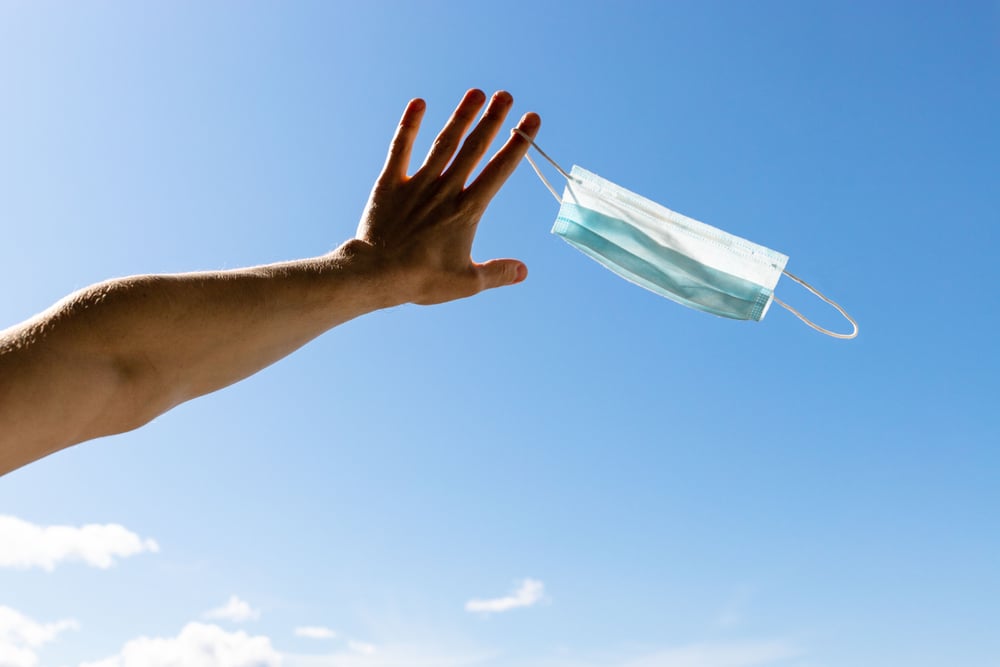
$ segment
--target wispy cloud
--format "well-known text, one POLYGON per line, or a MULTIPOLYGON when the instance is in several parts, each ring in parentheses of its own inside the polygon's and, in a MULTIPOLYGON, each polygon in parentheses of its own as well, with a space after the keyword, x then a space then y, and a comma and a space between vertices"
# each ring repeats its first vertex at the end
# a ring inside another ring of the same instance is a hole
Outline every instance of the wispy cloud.
POLYGON ((732 628, 741 624, 744 619, 745 610, 751 599, 753 591, 747 587, 742 587, 735 592, 725 605, 718 615, 717 620, 718 625, 723 628, 732 628))
POLYGON ((180 664, 186 667, 279 667, 282 663, 282 657, 273 647, 269 638, 265 636, 251 636, 242 631, 229 632, 215 625, 194 622, 186 625, 176 637, 160 638, 142 637, 128 641, 118 654, 95 662, 81 663, 80 667, 175 667, 180 664))
POLYGON ((0 606, 0 664, 4 667, 35 667, 38 663, 37 650, 45 644, 53 641, 62 631, 79 629, 79 624, 73 619, 62 620, 52 623, 40 623, 9 607, 0 606))
POLYGON ((294 629, 295 636, 314 639, 333 639, 337 637, 337 633, 331 629, 320 626, 303 626, 294 629))
POLYGON ((470 612, 502 612, 517 608, 533 606, 543 598, 544 592, 544 585, 541 581, 528 578, 522 581, 517 589, 507 596, 491 599, 475 599, 468 601, 465 605, 465 609, 470 612))
POLYGON ((365 655, 372 655, 377 651, 377 647, 370 643, 353 640, 348 641, 348 647, 351 651, 365 655))
POLYGON ((391 644, 378 646, 376 650, 367 652, 347 649, 320 655, 283 654, 282 667, 397 667, 401 666, 412 667, 476 667, 486 663, 495 664, 490 661, 496 657, 496 653, 473 650, 459 650, 452 646, 436 646, 428 644, 391 644))
POLYGON ((446 648, 392 643, 379 646, 377 651, 366 653, 355 651, 339 651, 322 655, 305 655, 283 654, 283 667, 395 667, 400 664, 409 667, 477 667, 484 664, 495 665, 517 664, 532 667, 789 667, 803 653, 784 641, 760 641, 728 644, 696 644, 651 651, 626 657, 594 659, 586 657, 570 658, 564 655, 531 658, 519 657, 516 662, 505 660, 503 655, 493 651, 473 650, 458 650, 453 646, 446 648))
POLYGON ((9 515, 0 515, 0 567, 26 569, 38 567, 50 572, 63 561, 80 561, 97 568, 106 569, 114 565, 117 558, 124 558, 146 552, 158 552, 160 547, 154 540, 142 538, 118 524, 89 524, 78 527, 62 525, 39 526, 9 515))
MULTIPOLYGON (((521 655, 515 663, 505 661, 502 653, 468 645, 463 648, 454 644, 455 637, 442 644, 424 639, 418 643, 383 642, 377 645, 350 639, 331 652, 300 654, 278 652, 267 635, 252 636, 242 631, 230 632, 216 625, 193 622, 188 624, 174 637, 140 637, 126 642, 118 653, 98 661, 81 663, 79 667, 268 667, 420 667, 477 667, 487 663, 491 665, 516 664, 532 667, 789 667, 804 653, 790 643, 778 640, 734 643, 705 643, 663 648, 644 652, 622 651, 617 658, 607 654, 602 658, 583 656, 571 658, 565 653, 531 658, 521 655)), ((37 667, 37 657, 31 649, 19 662, 4 653, 4 608, 0 606, 0 664, 4 667, 37 667)), ((44 626, 29 621, 34 645, 51 640, 63 629, 77 626, 72 620, 44 626)), ((297 636, 332 639, 333 631, 321 626, 303 626, 294 630, 297 636)), ((19 649, 27 644, 21 639, 19 649)))
POLYGON ((205 618, 217 620, 226 620, 238 623, 260 618, 260 611, 252 608, 249 603, 241 599, 237 595, 232 595, 226 603, 219 607, 210 610, 204 613, 205 618))
POLYGON ((763 641, 735 644, 697 644, 662 650, 620 663, 618 667, 768 667, 780 665, 790 659, 801 655, 800 651, 787 642, 781 641, 763 641))

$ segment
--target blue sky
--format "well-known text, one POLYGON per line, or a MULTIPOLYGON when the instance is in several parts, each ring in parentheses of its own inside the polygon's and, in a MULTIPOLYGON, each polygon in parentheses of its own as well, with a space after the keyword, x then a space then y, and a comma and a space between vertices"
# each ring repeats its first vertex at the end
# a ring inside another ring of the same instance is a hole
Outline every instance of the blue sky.
MULTIPOLYGON (((139 431, 77 447, 0 478, 0 665, 158 665, 179 654, 185 664, 228 667, 418 665, 681 667, 995 666, 1000 660, 1000 561, 995 264, 1000 133, 1000 7, 996 3, 578 2, 539 3, 5 3, 0 6, 0 326, 12 325, 78 288, 111 276, 236 267, 321 254, 351 236, 401 110, 411 96, 428 100, 416 155, 424 152, 466 88, 507 89, 516 97, 512 121, 529 109, 542 115, 539 144, 565 166, 575 163, 681 212, 790 255, 789 268, 843 304, 861 325, 860 338, 846 343, 820 336, 777 307, 760 323, 733 322, 686 309, 620 280, 548 233, 557 206, 525 164, 488 209, 474 257, 517 256, 530 266, 526 283, 441 307, 401 307, 348 323, 240 385, 181 407, 139 431), (229 646, 214 660, 178 653, 194 646, 229 646)), ((784 279, 776 294, 828 326, 842 326, 837 315, 784 279)))

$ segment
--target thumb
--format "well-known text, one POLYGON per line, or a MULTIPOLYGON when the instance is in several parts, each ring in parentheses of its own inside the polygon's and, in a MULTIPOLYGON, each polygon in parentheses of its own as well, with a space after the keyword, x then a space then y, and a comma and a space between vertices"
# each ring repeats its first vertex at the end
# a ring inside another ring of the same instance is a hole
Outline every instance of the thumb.
POLYGON ((523 262, 513 259, 495 259, 476 265, 476 269, 482 290, 511 285, 521 282, 527 277, 527 267, 523 262))

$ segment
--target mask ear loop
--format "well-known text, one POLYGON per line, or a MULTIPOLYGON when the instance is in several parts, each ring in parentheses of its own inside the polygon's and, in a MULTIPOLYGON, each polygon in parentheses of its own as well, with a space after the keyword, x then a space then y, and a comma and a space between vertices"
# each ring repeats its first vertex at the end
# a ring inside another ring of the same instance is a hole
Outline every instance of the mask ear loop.
POLYGON ((814 323, 790 306, 776 297, 773 297, 774 301, 797 317, 806 324, 815 330, 832 337, 840 339, 854 339, 858 334, 858 326, 855 320, 838 304, 826 297, 810 285, 801 279, 787 271, 783 269, 782 273, 791 279, 804 287, 810 292, 835 308, 844 317, 853 325, 853 331, 849 334, 845 334, 833 332, 819 326, 814 323))
MULTIPOLYGON (((549 162, 569 181, 573 180, 572 177, 538 146, 528 135, 518 128, 512 128, 512 134, 515 133, 530 143, 539 154, 549 162)), ((562 199, 555 189, 546 178, 530 155, 526 152, 525 157, 537 175, 556 200, 561 204, 562 199)))

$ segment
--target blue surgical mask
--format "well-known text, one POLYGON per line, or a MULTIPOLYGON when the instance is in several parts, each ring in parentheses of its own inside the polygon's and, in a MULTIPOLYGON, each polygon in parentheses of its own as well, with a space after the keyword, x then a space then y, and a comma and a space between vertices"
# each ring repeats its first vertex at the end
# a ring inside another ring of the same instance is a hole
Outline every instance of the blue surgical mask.
POLYGON ((535 145, 540 154, 552 163, 568 181, 561 198, 530 157, 526 156, 540 178, 560 203, 560 209, 552 231, 574 247, 625 279, 683 305, 727 318, 761 321, 773 300, 813 328, 835 338, 855 338, 858 326, 843 309, 800 279, 785 271, 787 256, 683 215, 625 189, 578 166, 567 173, 535 145), (850 334, 835 333, 820 327, 774 296, 775 287, 783 273, 837 309, 854 327, 850 334))

